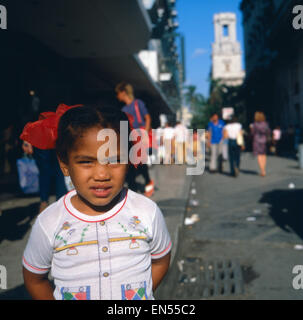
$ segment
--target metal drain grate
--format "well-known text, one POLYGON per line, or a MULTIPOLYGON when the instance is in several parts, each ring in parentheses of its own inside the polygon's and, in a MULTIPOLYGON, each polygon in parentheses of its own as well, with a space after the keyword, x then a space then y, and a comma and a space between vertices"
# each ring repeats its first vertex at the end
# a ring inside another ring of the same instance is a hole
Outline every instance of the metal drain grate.
POLYGON ((243 276, 241 267, 237 262, 232 260, 214 261, 208 261, 206 262, 199 258, 186 258, 186 259, 179 261, 178 264, 180 271, 176 293, 176 299, 202 299, 220 296, 224 296, 239 295, 244 293, 243 276))

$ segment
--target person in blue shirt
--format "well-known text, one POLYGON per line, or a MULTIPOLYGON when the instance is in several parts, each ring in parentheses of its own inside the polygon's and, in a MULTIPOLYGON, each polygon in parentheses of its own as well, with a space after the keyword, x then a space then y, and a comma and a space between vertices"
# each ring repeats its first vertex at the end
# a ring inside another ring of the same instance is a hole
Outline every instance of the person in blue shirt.
MULTIPOLYGON (((143 101, 134 97, 134 92, 133 88, 131 84, 125 82, 121 82, 116 86, 115 90, 117 95, 117 99, 121 102, 125 103, 125 105, 121 110, 126 113, 131 115, 133 119, 132 125, 133 129, 137 129, 141 128, 146 130, 146 132, 149 132, 151 128, 151 117, 147 110, 143 101)), ((132 165, 128 173, 127 181, 130 189, 137 191, 138 187, 136 181, 136 175, 142 174, 145 181, 145 191, 144 196, 151 197, 154 193, 154 181, 150 179, 148 168, 147 164, 140 164, 135 170, 132 165)))
POLYGON ((224 121, 220 119, 217 113, 216 113, 211 116, 210 121, 208 124, 208 129, 207 127, 208 135, 208 146, 210 149, 210 162, 209 169, 211 173, 217 171, 222 172, 222 162, 223 140, 223 129, 225 125, 224 121))

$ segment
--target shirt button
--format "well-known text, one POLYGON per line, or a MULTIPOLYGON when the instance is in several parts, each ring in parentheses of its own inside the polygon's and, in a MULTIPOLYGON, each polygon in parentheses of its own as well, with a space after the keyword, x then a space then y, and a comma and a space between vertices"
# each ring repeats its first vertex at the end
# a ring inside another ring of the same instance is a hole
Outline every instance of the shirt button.
POLYGON ((104 278, 105 277, 108 277, 110 275, 108 274, 110 273, 107 272, 103 273, 104 278))
POLYGON ((105 225, 105 221, 101 221, 100 224, 102 226, 104 226, 105 225))
POLYGON ((103 252, 107 252, 108 250, 108 248, 107 247, 103 247, 102 250, 103 252))

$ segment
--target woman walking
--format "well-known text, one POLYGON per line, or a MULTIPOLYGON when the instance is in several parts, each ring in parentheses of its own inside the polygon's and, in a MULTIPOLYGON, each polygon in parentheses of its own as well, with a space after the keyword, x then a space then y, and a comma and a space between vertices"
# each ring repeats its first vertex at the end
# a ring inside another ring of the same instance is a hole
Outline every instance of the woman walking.
POLYGON ((271 131, 267 122, 266 123, 266 118, 264 113, 262 112, 256 112, 254 118, 254 123, 250 125, 251 131, 251 133, 253 137, 253 154, 257 157, 258 163, 260 170, 260 175, 263 177, 267 176, 266 175, 266 165, 267 159, 266 155, 267 151, 267 147, 268 137, 270 137, 270 135, 271 131))
POLYGON ((241 148, 244 148, 243 139, 242 125, 238 122, 237 118, 234 116, 230 122, 230 123, 225 126, 224 129, 224 139, 228 139, 228 155, 230 166, 231 176, 237 177, 239 173, 240 161, 240 156, 241 148), (240 137, 242 139, 239 139, 239 135, 240 137), (239 141, 242 140, 242 142, 239 141))

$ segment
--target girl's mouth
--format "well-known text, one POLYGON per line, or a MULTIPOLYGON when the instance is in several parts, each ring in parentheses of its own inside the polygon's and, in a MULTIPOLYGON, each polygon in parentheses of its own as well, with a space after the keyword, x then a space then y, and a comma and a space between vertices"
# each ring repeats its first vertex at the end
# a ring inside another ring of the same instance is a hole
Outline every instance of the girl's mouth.
POLYGON ((111 192, 112 187, 102 188, 96 187, 92 187, 91 189, 93 194, 97 197, 103 198, 108 197, 111 192))

